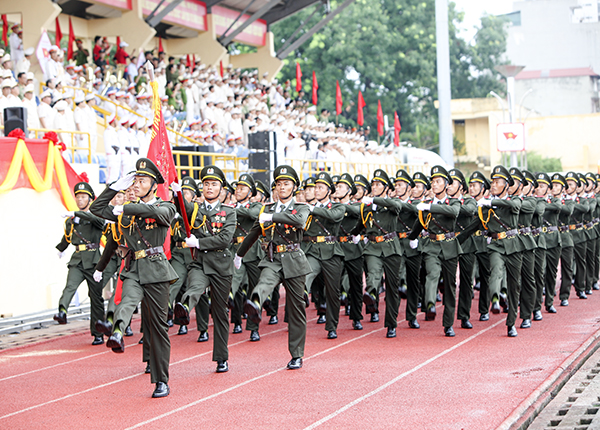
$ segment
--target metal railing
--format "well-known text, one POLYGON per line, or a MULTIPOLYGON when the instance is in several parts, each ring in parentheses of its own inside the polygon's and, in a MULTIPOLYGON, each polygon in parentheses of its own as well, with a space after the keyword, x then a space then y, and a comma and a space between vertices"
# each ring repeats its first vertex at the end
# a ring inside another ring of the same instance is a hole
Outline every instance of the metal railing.
POLYGON ((197 179, 200 177, 200 172, 205 166, 214 165, 220 168, 229 180, 236 179, 243 173, 247 172, 248 158, 237 157, 229 154, 213 153, 208 153, 173 149, 172 153, 174 157, 178 177, 182 178, 182 171, 187 175, 197 179))
POLYGON ((404 169, 411 175, 419 171, 423 171, 425 165, 415 164, 405 164, 393 162, 387 163, 354 162, 307 159, 286 159, 285 163, 291 165, 296 171, 301 179, 311 176, 316 175, 321 172, 325 171, 332 175, 340 175, 344 173, 354 174, 361 174, 370 180, 376 170, 380 169, 385 171, 390 175, 395 175, 399 169, 404 169))

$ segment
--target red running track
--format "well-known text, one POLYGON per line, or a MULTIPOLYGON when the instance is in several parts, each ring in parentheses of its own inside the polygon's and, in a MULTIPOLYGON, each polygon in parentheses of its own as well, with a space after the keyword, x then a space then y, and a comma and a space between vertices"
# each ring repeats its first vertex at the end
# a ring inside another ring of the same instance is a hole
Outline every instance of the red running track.
MULTIPOLYGON (((397 339, 386 339, 383 323, 364 323, 364 331, 354 331, 348 318, 341 316, 337 340, 328 340, 323 325, 316 325, 316 311, 310 307, 304 368, 295 372, 283 369, 288 360, 286 324, 261 325, 261 342, 248 342, 248 332, 230 336, 230 372, 223 374, 214 374, 215 364, 211 361, 212 341, 197 344, 195 330, 184 336, 177 336, 171 328, 170 396, 163 399, 150 399, 153 388, 141 362, 141 345, 136 344, 140 334, 126 340, 126 354, 116 355, 105 347, 91 347, 89 333, 81 332, 25 347, 9 349, 0 353, 0 429, 82 428, 123 429, 129 428, 276 429, 336 428, 469 429, 492 429, 497 427, 576 350, 600 328, 600 291, 586 300, 572 299, 569 307, 558 309, 558 314, 547 314, 529 330, 520 329, 518 338, 507 338, 504 314, 492 315, 489 322, 479 322, 473 313, 473 330, 460 329, 460 323, 455 324, 456 338, 445 338, 441 324, 441 304, 438 308, 439 319, 426 323, 420 313, 421 330, 410 330, 403 318, 399 323, 397 339)), ((404 300, 399 315, 404 316, 404 300)), ((133 329, 140 328, 136 318, 133 329)))

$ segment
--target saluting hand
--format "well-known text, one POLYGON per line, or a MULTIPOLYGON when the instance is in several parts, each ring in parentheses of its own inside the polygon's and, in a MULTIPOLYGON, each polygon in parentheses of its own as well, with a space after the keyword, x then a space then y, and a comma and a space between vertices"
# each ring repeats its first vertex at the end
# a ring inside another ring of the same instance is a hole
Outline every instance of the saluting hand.
POLYGON ((110 189, 114 190, 115 191, 120 191, 128 189, 133 183, 135 178, 135 172, 131 172, 122 178, 116 181, 111 185, 110 184, 110 189))
POLYGON ((175 181, 171 183, 171 187, 175 195, 180 192, 182 191, 181 185, 176 181, 175 181))
POLYGON ((367 196, 363 197, 361 202, 367 205, 372 204, 374 199, 373 198, 373 197, 372 197, 367 196))

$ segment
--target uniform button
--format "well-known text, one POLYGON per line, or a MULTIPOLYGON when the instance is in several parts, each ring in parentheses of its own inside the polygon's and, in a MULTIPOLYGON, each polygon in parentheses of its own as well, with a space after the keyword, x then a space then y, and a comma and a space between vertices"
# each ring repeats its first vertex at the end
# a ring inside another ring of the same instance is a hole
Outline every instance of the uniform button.
POLYGON ((203 251, 206 253, 207 253, 207 250, 203 251))
POLYGON ((137 243, 140 244, 142 242, 138 241, 137 243))
POLYGON ((285 254, 283 254, 282 253, 281 258, 285 257, 285 254))

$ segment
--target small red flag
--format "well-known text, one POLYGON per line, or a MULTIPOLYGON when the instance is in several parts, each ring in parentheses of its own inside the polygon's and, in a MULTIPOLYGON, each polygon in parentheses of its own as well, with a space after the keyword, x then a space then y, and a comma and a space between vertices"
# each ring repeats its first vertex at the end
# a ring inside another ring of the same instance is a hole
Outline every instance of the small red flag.
POLYGON ((299 63, 296 63, 296 91, 299 93, 301 91, 302 87, 302 72, 299 63))
POLYGON ((358 109, 357 122, 359 126, 363 126, 364 122, 364 118, 363 109, 366 105, 361 91, 359 90, 357 107, 358 109))
POLYGON ((75 40, 75 37, 72 24, 71 18, 69 15, 69 34, 67 52, 67 60, 69 61, 73 59, 73 44, 75 40))
POLYGON ((8 26, 7 15, 3 14, 2 16, 1 14, 3 28, 2 29, 2 40, 6 48, 8 45, 8 26))
POLYGON ((119 305, 121 303, 122 297, 122 286, 123 282, 120 276, 120 274, 123 270, 125 265, 125 259, 122 259, 120 269, 118 273, 117 281, 117 285, 115 289, 114 301, 115 305, 119 305))
POLYGON ((384 118, 383 114, 380 100, 378 100, 377 122, 377 131, 380 136, 383 136, 384 132, 384 118))
POLYGON ((219 66, 220 64, 220 75, 222 79, 224 75, 224 72, 222 60, 221 59, 219 66))
POLYGON ((59 19, 60 18, 56 17, 55 22, 55 45, 59 47, 60 49, 60 42, 62 38, 62 32, 60 26, 59 19))
POLYGON ((316 71, 313 71, 313 75, 312 94, 312 104, 316 106, 318 102, 318 96, 317 92, 319 87, 315 72, 316 71))
POLYGON ((394 145, 398 147, 400 146, 400 140, 399 135, 401 130, 401 126, 400 122, 399 117, 396 111, 394 113, 394 145))
POLYGON ((340 115, 342 112, 342 108, 343 106, 341 89, 339 83, 340 82, 336 80, 336 115, 340 115))
POLYGON ((162 39, 163 38, 159 37, 158 48, 159 53, 162 52, 164 52, 162 41, 162 39))
POLYGON ((186 66, 191 69, 192 65, 191 62, 191 58, 190 54, 187 54, 186 59, 186 66))

